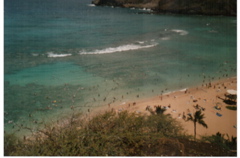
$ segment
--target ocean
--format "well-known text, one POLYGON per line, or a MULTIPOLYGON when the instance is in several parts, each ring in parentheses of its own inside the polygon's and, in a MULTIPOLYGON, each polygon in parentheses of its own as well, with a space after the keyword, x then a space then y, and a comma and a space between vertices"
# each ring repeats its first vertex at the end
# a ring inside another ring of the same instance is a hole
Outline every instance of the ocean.
POLYGON ((4 0, 4 131, 11 133, 19 133, 24 134, 42 127, 72 115, 74 113, 86 113, 94 108, 110 104, 123 104, 127 102, 160 95, 173 91, 204 84, 217 80, 236 76, 237 54, 237 17, 192 15, 160 14, 152 14, 151 10, 145 9, 110 7, 98 7, 92 4, 90 0, 4 0))

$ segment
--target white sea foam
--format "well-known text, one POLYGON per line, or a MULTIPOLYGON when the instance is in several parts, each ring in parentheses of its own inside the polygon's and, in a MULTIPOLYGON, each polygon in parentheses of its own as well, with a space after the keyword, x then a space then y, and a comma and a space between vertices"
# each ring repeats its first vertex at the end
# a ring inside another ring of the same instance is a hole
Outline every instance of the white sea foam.
POLYGON ((162 40, 170 40, 170 37, 164 37, 162 38, 160 39, 162 40))
POLYGON ((88 4, 88 6, 93 7, 97 6, 94 4, 88 4))
POLYGON ((152 10, 148 8, 143 8, 138 10, 144 11, 148 11, 151 12, 152 10))
POLYGON ((188 88, 183 88, 185 89, 178 90, 181 92, 185 92, 188 88))
POLYGON ((100 49, 99 51, 99 49, 92 51, 82 51, 78 53, 80 54, 104 54, 111 53, 122 52, 126 51, 135 50, 147 48, 153 47, 157 45, 157 43, 153 43, 153 44, 146 45, 132 44, 124 45, 116 47, 112 47, 104 49, 100 49))
POLYGON ((162 94, 164 95, 168 95, 179 91, 180 92, 186 92, 184 91, 188 90, 188 88, 183 88, 183 89, 171 91, 164 93, 162 94))
POLYGON ((176 91, 172 91, 168 92, 162 94, 164 95, 168 95, 175 92, 176 91))
POLYGON ((54 57, 52 58, 61 57, 71 56, 73 54, 55 54, 52 52, 48 52, 47 55, 48 53, 48 57, 54 57))
POLYGON ((210 33, 218 33, 218 31, 214 30, 209 30, 210 33))
POLYGON ((32 53, 32 56, 36 56, 35 57, 40 55, 36 53, 32 53))
POLYGON ((189 33, 187 31, 183 30, 175 29, 170 30, 177 33, 179 33, 181 35, 187 35, 189 33))
POLYGON ((136 41, 140 44, 144 44, 146 42, 142 41, 136 41))

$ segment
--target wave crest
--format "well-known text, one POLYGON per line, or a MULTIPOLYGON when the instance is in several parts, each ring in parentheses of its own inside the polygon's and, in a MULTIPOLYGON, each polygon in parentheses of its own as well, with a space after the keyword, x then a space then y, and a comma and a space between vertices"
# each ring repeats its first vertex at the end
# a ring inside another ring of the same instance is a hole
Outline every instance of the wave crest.
POLYGON ((55 54, 52 52, 48 52, 47 55, 48 53, 48 57, 54 57, 52 58, 61 57, 71 56, 73 54, 55 54))
POLYGON ((157 43, 153 43, 153 44, 146 45, 130 44, 120 46, 116 47, 111 47, 104 49, 97 49, 93 51, 82 51, 78 53, 82 55, 85 54, 106 54, 111 53, 122 52, 126 51, 135 50, 149 48, 153 47, 157 45, 157 43))
POLYGON ((171 31, 178 33, 181 35, 187 35, 188 33, 188 31, 176 29, 172 29, 171 31))
POLYGON ((89 7, 95 7, 97 5, 93 4, 88 4, 89 7))

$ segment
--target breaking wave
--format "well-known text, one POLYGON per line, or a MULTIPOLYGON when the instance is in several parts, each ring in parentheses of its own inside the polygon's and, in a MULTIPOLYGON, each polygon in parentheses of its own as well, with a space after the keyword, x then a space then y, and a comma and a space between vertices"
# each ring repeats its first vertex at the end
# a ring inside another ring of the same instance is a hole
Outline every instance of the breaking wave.
POLYGON ((141 45, 145 42, 139 42, 139 44, 129 44, 116 47, 111 47, 104 49, 98 49, 91 51, 81 51, 78 53, 82 55, 85 54, 104 54, 111 53, 122 52, 126 51, 135 50, 149 48, 153 47, 157 45, 157 43, 155 43, 147 45, 141 45))
POLYGON ((187 35, 189 33, 187 31, 183 30, 175 29, 170 30, 177 33, 179 33, 181 35, 187 35))
POLYGON ((47 55, 48 53, 48 57, 54 57, 52 58, 61 57, 71 56, 73 54, 55 54, 52 52, 48 52, 47 55))
POLYGON ((89 7, 95 7, 97 5, 93 4, 88 4, 89 7))

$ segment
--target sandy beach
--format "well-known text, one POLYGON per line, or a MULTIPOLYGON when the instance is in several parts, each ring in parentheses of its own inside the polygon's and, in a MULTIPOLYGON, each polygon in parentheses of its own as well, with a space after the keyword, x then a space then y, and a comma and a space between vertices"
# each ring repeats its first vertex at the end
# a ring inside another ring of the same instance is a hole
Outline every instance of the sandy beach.
MULTIPOLYGON (((197 110, 196 106, 203 109, 203 112, 205 116, 204 120, 208 126, 208 128, 204 128, 202 125, 197 125, 197 137, 206 135, 210 135, 215 134, 219 132, 223 134, 236 137, 237 135, 237 110, 230 110, 225 107, 229 105, 224 102, 225 95, 229 89, 237 90, 237 79, 235 76, 234 78, 230 78, 213 82, 209 86, 209 83, 204 85, 181 90, 161 95, 163 96, 156 96, 151 98, 143 99, 139 98, 130 102, 124 102, 120 104, 113 104, 98 108, 92 110, 90 115, 98 114, 107 110, 115 110, 116 112, 120 112, 124 110, 128 110, 130 112, 134 112, 140 114, 151 114, 146 110, 147 106, 153 109, 155 105, 156 106, 163 106, 167 107, 166 114, 171 114, 173 118, 175 118, 180 121, 183 127, 187 134, 194 135, 194 127, 191 121, 186 122, 183 118, 184 114, 186 117, 188 113, 193 113, 197 110), (215 108, 217 105, 218 109, 215 108)), ((231 106, 237 106, 236 104, 231 106)))

